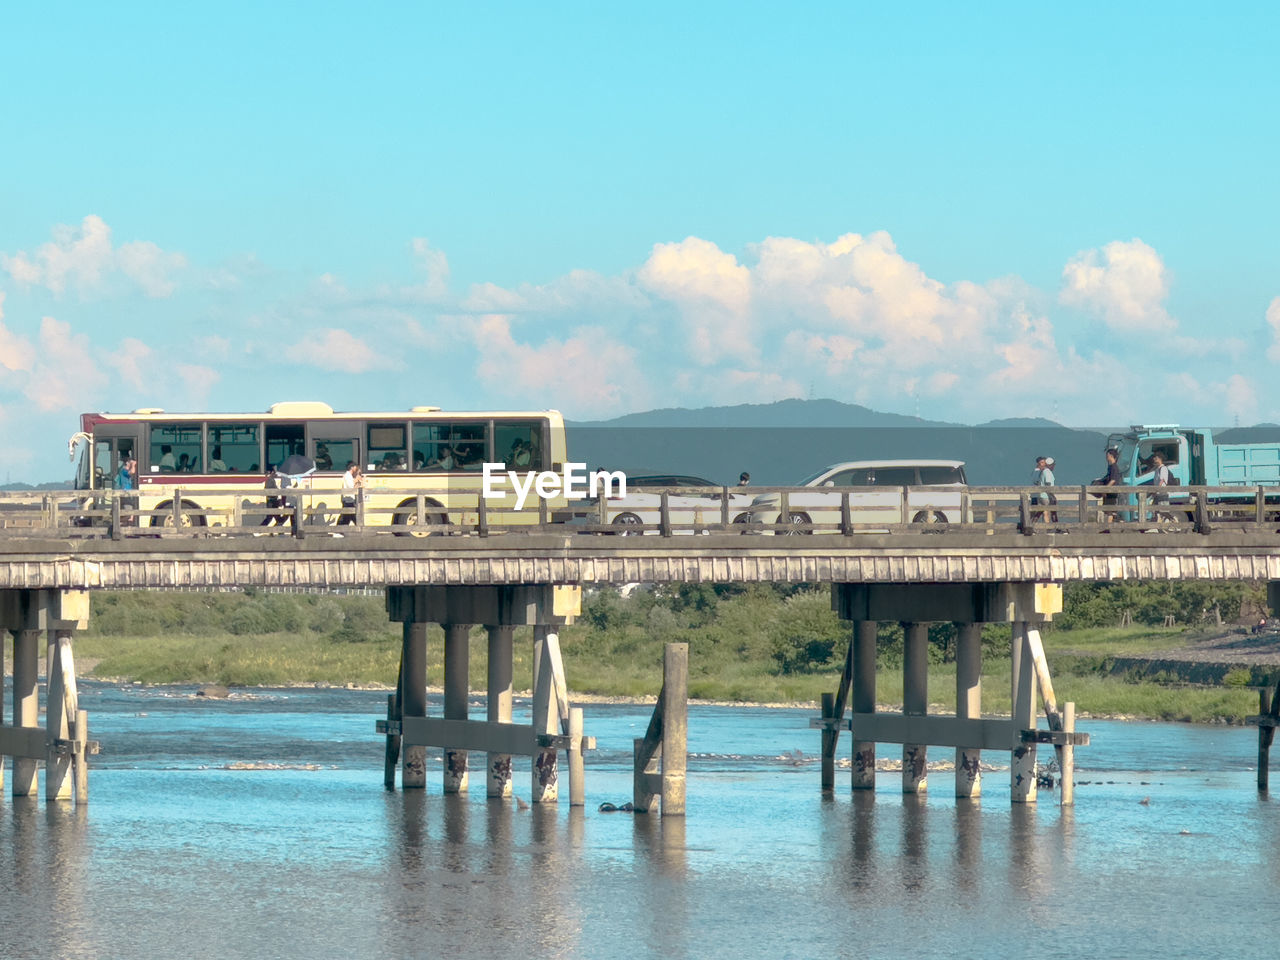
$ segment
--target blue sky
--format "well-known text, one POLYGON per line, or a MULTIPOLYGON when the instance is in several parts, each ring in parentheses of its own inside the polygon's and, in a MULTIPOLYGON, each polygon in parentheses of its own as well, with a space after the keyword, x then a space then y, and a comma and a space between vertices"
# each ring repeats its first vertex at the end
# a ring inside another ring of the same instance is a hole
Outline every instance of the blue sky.
POLYGON ((280 399, 321 399, 343 409, 554 407, 590 419, 661 406, 696 406, 816 395, 950 421, 1038 415, 1081 426, 1147 421, 1222 424, 1280 419, 1280 262, 1275 8, 1238 4, 1221 14, 1193 4, 909 6, 869 4, 426 5, 219 4, 216 8, 133 3, 10 7, 0 29, 0 392, 0 433, 8 475, 34 481, 66 477, 65 442, 85 409, 258 410, 280 399))

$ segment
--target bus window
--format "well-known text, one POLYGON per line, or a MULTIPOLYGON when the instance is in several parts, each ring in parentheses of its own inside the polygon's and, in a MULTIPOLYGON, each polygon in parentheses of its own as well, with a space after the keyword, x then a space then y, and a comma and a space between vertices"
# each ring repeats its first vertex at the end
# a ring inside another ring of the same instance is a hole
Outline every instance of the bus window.
POLYGON ((413 464, 415 470, 428 472, 481 471, 486 457, 485 425, 481 423, 434 423, 414 423, 413 428, 413 464))
POLYGON ((262 472, 259 433, 259 423, 218 424, 208 424, 209 472, 228 472, 251 473, 262 472))
POLYGON ((455 459, 455 469, 478 472, 483 469, 483 464, 487 458, 485 425, 480 423, 465 423, 451 425, 450 440, 455 459))
POLYGON ((164 424, 158 423, 151 426, 150 458, 149 465, 151 473, 177 473, 181 462, 185 470, 191 472, 203 472, 202 435, 202 425, 198 423, 186 423, 164 424))
POLYGON ((508 469, 541 470, 545 468, 542 449, 542 423, 538 421, 494 421, 494 460, 501 460, 508 469))
POLYGON ((301 423, 267 423, 265 427, 266 451, 266 465, 277 465, 291 455, 305 455, 305 439, 304 428, 301 423))
POLYGON ((367 433, 368 472, 402 471, 407 469, 407 431, 404 423, 369 423, 367 433))

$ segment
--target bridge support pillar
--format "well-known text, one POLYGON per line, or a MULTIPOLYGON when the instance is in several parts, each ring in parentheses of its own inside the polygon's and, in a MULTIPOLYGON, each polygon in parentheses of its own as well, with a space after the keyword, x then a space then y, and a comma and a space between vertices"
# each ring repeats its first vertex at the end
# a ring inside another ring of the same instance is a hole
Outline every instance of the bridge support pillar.
MULTIPOLYGON (((450 624, 444 626, 444 717, 448 720, 466 721, 468 717, 470 624, 450 624)), ((444 752, 444 793, 465 793, 468 788, 468 751, 446 748, 444 752)))
MULTIPOLYGON (((488 638, 487 677, 487 720, 492 723, 510 724, 512 719, 513 678, 513 642, 514 626, 488 626, 488 638)), ((511 755, 491 752, 487 754, 487 772, 486 793, 489 798, 509 797, 511 793, 511 755)))
MULTIPOLYGON (((928 624, 904 621, 903 710, 904 717, 925 717, 928 712, 928 624)), ((904 743, 902 749, 902 791, 908 795, 927 791, 927 745, 922 743, 904 743)))
POLYGON ((74 799, 78 804, 88 801, 88 756, 98 746, 87 738, 87 713, 79 709, 72 645, 73 632, 87 625, 89 602, 86 591, 64 590, 0 590, 0 627, 14 636, 13 724, 0 724, 0 789, 3 789, 3 757, 14 757, 12 791, 15 797, 31 796, 37 792, 37 769, 42 760, 45 766, 45 795, 48 800, 74 799), (47 633, 46 691, 46 718, 44 730, 39 727, 38 700, 39 643, 41 632, 47 633))
MULTIPOLYGON (((903 744, 903 793, 924 792, 927 782, 926 748, 928 744, 956 748, 956 796, 977 798, 981 792, 980 761, 982 749, 1010 749, 1013 803, 1035 802, 1037 784, 1036 745, 1053 744, 1064 779, 1073 775, 1075 745, 1088 744, 1088 735, 1075 733, 1073 707, 1059 714, 1039 633, 1039 624, 1062 610, 1061 585, 1020 582, 985 584, 834 584, 833 609, 856 624, 846 674, 854 688, 854 708, 847 723, 843 717, 844 678, 836 698, 824 697, 824 714, 810 723, 823 729, 824 790, 828 785, 827 767, 834 764, 835 732, 849 728, 853 745, 853 789, 873 787, 875 742, 903 744), (1011 623, 1011 687, 1013 710, 1010 719, 984 718, 981 712, 981 624, 985 622, 1011 623), (958 622, 956 709, 954 717, 928 715, 927 685, 927 625, 931 621, 958 622), (877 621, 902 621, 904 631, 903 710, 899 715, 874 711, 875 635, 877 621), (1050 730, 1036 729, 1037 692, 1043 699, 1050 730)), ((1072 803, 1072 783, 1065 782, 1061 794, 1061 803, 1072 803)))
MULTIPOLYGON (((957 720, 981 719, 981 641, 982 625, 977 623, 960 623, 958 630, 957 646, 956 711, 957 720)), ((960 746, 955 749, 955 795, 959 798, 977 798, 981 795, 980 748, 960 746)))
POLYGON ((457 793, 467 790, 469 752, 487 753, 486 794, 494 799, 511 795, 511 756, 528 756, 532 759, 533 802, 558 800, 559 750, 569 755, 571 805, 584 804, 582 750, 595 748, 594 738, 583 736, 580 711, 571 711, 557 633, 557 625, 569 622, 580 612, 580 588, 547 585, 391 587, 386 592, 390 618, 404 623, 406 640, 402 656, 399 718, 393 697, 388 719, 377 728, 387 736, 389 787, 394 787, 393 754, 402 747, 406 759, 401 778, 405 787, 423 786, 426 747, 441 747, 445 753, 444 792, 457 793), (514 627, 534 626, 532 724, 511 723, 514 627), (485 624, 489 632, 488 703, 486 720, 473 720, 468 717, 469 675, 469 633, 471 624, 485 624), (443 719, 426 716, 426 627, 431 622, 445 626, 443 719))

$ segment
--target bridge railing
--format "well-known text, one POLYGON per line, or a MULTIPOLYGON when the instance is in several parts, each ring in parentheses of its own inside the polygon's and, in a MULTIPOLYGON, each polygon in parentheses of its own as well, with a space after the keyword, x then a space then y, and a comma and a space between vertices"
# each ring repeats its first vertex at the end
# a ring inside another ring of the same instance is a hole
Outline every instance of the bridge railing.
POLYGON ((1013 534, 1029 535, 1131 531, 1204 534, 1216 529, 1280 533, 1280 487, 1027 487, 1021 486, 828 488, 768 487, 736 488, 681 487, 636 491, 624 499, 601 497, 565 504, 533 498, 519 510, 508 500, 485 499, 478 490, 380 488, 351 508, 342 507, 340 490, 298 488, 270 492, 257 486, 219 487, 212 497, 207 489, 173 488, 160 503, 152 496, 140 507, 138 490, 0 492, 0 538, 232 535, 383 534, 406 536, 486 536, 528 533, 676 536, 712 534, 730 535, 1013 534))

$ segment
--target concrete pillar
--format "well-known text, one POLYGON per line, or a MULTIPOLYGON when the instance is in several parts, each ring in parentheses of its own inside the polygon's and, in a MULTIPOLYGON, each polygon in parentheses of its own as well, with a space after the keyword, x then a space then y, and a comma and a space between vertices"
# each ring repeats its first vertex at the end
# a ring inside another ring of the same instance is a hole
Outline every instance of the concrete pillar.
MULTIPOLYGON (((444 719, 466 721, 468 714, 469 678, 469 642, 470 624, 445 624, 444 673, 444 719)), ((444 790, 445 794, 466 792, 468 788, 468 751, 446 747, 444 751, 444 790)))
MULTIPOLYGON (((981 715, 981 676, 982 656, 981 641, 982 625, 977 623, 963 623, 959 626, 957 649, 956 716, 960 719, 979 719, 981 715)), ((977 798, 981 792, 980 757, 981 751, 975 748, 958 747, 956 751, 955 762, 956 797, 977 798)))
MULTIPOLYGON (((39 641, 40 631, 33 629, 13 630, 14 643, 13 674, 13 723, 15 727, 32 729, 39 727, 38 701, 39 641)), ((31 796, 37 789, 37 778, 38 760, 33 759, 15 758, 13 762, 12 796, 17 797, 31 796)))
MULTIPOLYGON (((876 650, 878 623, 874 621, 863 620, 854 622, 851 640, 853 649, 852 714, 870 714, 876 712, 876 650)), ((857 739, 857 729, 855 721, 852 742, 852 775, 851 790, 873 790, 875 785, 876 744, 872 741, 861 741, 857 739)))
MULTIPOLYGON (((547 648, 549 638, 555 638, 554 627, 538 625, 534 628, 533 687, 534 692, 533 711, 533 725, 535 734, 555 734, 559 732, 558 713, 555 707, 555 687, 552 668, 547 648)), ((532 802, 551 802, 558 799, 558 760, 556 747, 547 747, 535 753, 532 766, 532 802)))
MULTIPOLYGON (((903 707, 904 716, 927 716, 928 699, 927 684, 928 653, 927 623, 904 622, 903 707)), ((923 792, 927 789, 927 746, 923 744, 903 744, 902 791, 908 794, 923 792)))
MULTIPOLYGON (((514 626, 488 626, 487 693, 487 720, 491 722, 510 723, 512 719, 513 666, 513 640, 514 626)), ((486 795, 491 798, 509 797, 512 792, 511 772, 512 762, 509 754, 488 753, 487 758, 487 772, 486 795)))
POLYGON ((1034 803, 1038 797, 1035 771, 1036 759, 1036 747, 1034 743, 1025 744, 1021 742, 1020 731, 1035 728, 1035 702, 1036 698, 1035 673, 1027 638, 1029 622, 1020 620, 1012 622, 1011 639, 1011 688, 1015 741, 1011 746, 1011 799, 1013 803, 1034 803))
MULTIPOLYGON (((402 672, 401 677, 401 716, 406 717, 425 717, 427 704, 427 623, 410 620, 403 622, 402 672)), ((425 789, 426 747, 405 745, 402 749, 402 785, 404 789, 425 789)))

